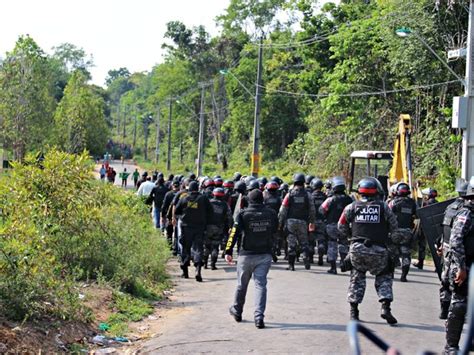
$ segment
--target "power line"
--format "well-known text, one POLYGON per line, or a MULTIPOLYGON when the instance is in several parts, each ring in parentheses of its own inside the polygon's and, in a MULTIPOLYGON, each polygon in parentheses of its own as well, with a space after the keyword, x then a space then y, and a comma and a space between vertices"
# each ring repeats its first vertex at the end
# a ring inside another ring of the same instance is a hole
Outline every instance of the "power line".
POLYGON ((382 90, 374 92, 364 92, 356 93, 338 94, 334 93, 320 94, 314 94, 291 92, 282 90, 274 89, 263 87, 262 88, 266 90, 268 94, 276 93, 277 94, 282 94, 282 96, 310 97, 315 98, 323 98, 331 96, 350 97, 376 96, 381 95, 385 95, 394 93, 410 91, 420 89, 426 89, 456 83, 461 83, 461 80, 451 80, 453 81, 439 82, 441 83, 426 84, 416 85, 405 88, 388 90, 382 90))

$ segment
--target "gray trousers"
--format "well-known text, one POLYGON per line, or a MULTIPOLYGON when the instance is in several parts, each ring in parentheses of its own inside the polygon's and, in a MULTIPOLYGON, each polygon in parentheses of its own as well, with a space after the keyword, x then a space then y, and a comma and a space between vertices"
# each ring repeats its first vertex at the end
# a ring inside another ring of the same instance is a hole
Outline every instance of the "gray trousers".
POLYGON ((263 319, 266 306, 267 290, 267 275, 271 266, 272 260, 272 254, 258 254, 256 255, 239 255, 237 263, 237 280, 238 284, 236 289, 233 307, 238 314, 242 314, 249 282, 253 274, 255 286, 255 308, 254 317, 256 320, 263 319))

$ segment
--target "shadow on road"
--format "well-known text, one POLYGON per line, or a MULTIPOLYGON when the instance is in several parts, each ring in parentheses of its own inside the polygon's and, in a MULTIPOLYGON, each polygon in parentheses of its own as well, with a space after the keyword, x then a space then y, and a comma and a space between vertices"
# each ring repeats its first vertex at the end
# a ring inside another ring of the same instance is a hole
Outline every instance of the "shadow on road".
MULTIPOLYGON (((393 327, 400 328, 404 328, 420 330, 422 331, 437 332, 445 333, 445 327, 437 325, 417 324, 410 324, 399 323, 393 327)), ((381 322, 370 321, 366 321, 362 320, 361 323, 366 324, 382 325, 386 325, 386 322, 381 321, 381 322)))
POLYGON ((346 325, 338 324, 309 324, 287 323, 281 323, 269 322, 271 323, 266 322, 266 328, 273 328, 285 330, 320 330, 333 331, 337 331, 346 332, 346 325))

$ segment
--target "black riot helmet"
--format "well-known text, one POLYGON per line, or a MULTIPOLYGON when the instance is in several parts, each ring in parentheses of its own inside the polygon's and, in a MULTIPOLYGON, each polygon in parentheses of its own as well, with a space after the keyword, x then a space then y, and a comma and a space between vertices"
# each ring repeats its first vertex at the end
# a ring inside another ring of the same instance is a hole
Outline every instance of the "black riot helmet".
POLYGON ((305 184, 309 186, 311 183, 311 181, 316 177, 312 175, 306 175, 305 178, 305 184))
POLYGON ((234 190, 238 192, 243 193, 246 191, 246 186, 245 182, 242 181, 238 181, 235 183, 234 190))
POLYGON ((256 189, 260 189, 260 184, 258 180, 254 179, 250 181, 247 186, 247 191, 251 191, 256 189))
POLYGON ((324 185, 322 180, 319 178, 316 177, 312 179, 310 184, 311 188, 316 190, 318 189, 322 189, 324 185))
POLYGON ((375 196, 379 194, 379 189, 380 191, 378 180, 372 177, 367 177, 362 179, 361 179, 358 184, 358 193, 363 196, 375 196))
POLYGON ((305 181, 305 177, 304 174, 300 173, 297 173, 293 175, 293 184, 296 185, 300 185, 300 186, 304 185, 305 181))
POLYGON ((408 196, 410 193, 410 189, 409 185, 403 182, 396 184, 396 194, 399 196, 408 196))
POLYGON ((188 191, 191 192, 198 192, 199 190, 199 186, 198 182, 197 182, 193 180, 193 181, 190 182, 188 186, 188 191))
POLYGON ((344 192, 345 190, 345 179, 341 176, 335 176, 337 177, 333 177, 331 181, 332 188, 334 192, 344 192))
POLYGON ((242 174, 238 172, 236 172, 235 174, 234 172, 233 181, 235 181, 236 182, 241 180, 242 174))

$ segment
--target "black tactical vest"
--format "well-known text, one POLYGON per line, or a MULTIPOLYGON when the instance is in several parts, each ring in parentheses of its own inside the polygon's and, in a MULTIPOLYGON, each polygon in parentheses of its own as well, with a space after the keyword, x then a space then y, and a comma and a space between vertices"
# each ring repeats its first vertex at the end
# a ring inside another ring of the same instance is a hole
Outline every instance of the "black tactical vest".
POLYGON ((399 228, 413 228, 413 223, 414 219, 413 217, 416 212, 416 204, 411 198, 407 197, 397 197, 392 201, 393 205, 392 210, 397 218, 399 228))
POLYGON ((334 223, 338 223, 340 217, 343 211, 346 206, 352 203, 352 198, 345 194, 334 194, 327 214, 327 223, 330 224, 334 223))
POLYGON ((327 197, 322 191, 314 191, 312 194, 312 196, 316 211, 316 220, 319 221, 324 221, 325 217, 324 215, 319 212, 320 207, 327 197))
POLYGON ((464 201, 462 198, 458 198, 451 204, 446 208, 443 221, 442 223, 443 227, 443 242, 447 244, 449 244, 450 237, 453 223, 455 217, 460 210, 463 206, 464 205, 464 201))
POLYGON ((210 201, 213 211, 213 213, 210 219, 209 224, 218 226, 222 226, 225 224, 225 220, 227 216, 228 206, 225 202, 214 198, 210 201))
POLYGON ((353 239, 362 238, 367 239, 378 244, 385 245, 388 241, 388 226, 385 217, 385 204, 381 201, 358 201, 354 203, 354 220, 352 221, 352 235, 353 239))
POLYGON ((309 217, 309 199, 307 191, 303 188, 299 189, 293 189, 290 193, 289 198, 289 202, 287 218, 290 219, 297 219, 307 221, 309 217))
POLYGON ((271 252, 272 246, 272 235, 275 228, 272 224, 273 219, 272 218, 273 211, 261 205, 253 206, 255 205, 251 205, 242 212, 243 225, 242 248, 247 251, 267 253, 265 252, 271 252))
POLYGON ((273 192, 265 191, 264 194, 264 205, 275 210, 278 214, 282 201, 280 195, 277 191, 273 192))

